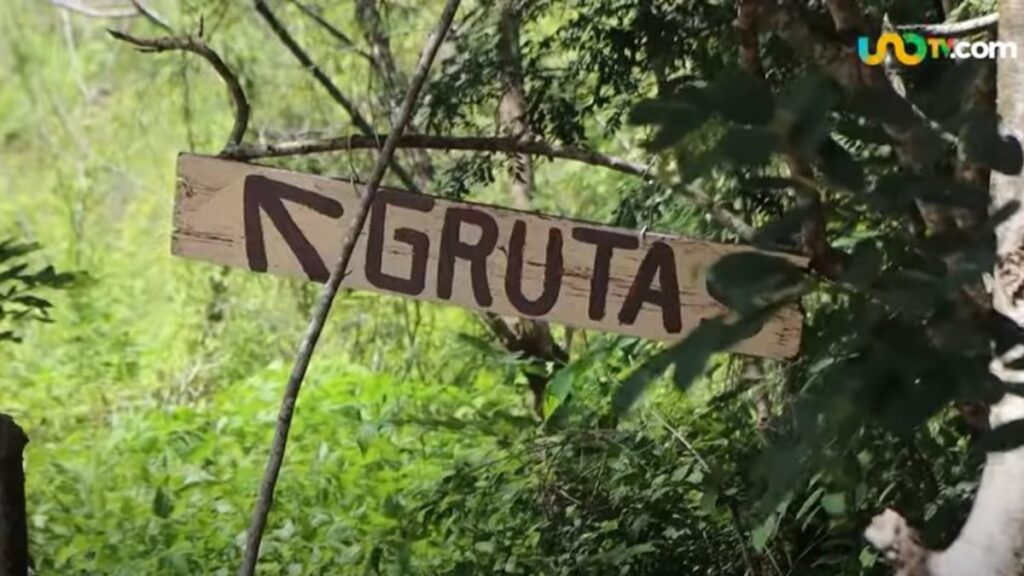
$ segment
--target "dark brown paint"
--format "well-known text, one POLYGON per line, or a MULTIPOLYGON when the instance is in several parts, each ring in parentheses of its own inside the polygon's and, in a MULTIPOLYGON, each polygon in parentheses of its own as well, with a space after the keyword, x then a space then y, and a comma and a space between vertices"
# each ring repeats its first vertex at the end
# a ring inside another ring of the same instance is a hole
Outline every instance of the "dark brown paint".
POLYGON ((498 236, 498 228, 495 219, 484 211, 470 208, 450 208, 446 211, 442 229, 438 268, 437 293, 439 298, 451 300, 455 271, 455 263, 458 258, 470 261, 470 277, 472 289, 478 305, 482 307, 490 307, 493 301, 488 282, 487 259, 495 248, 498 236), (477 244, 468 244, 461 239, 461 228, 464 223, 480 228, 481 236, 477 244))
POLYGON ((426 268, 429 256, 430 238, 423 232, 404 227, 394 230, 394 240, 407 244, 412 248, 412 260, 409 278, 396 277, 383 272, 384 237, 387 206, 394 206, 421 212, 429 212, 435 207, 434 199, 428 196, 399 193, 381 190, 375 197, 370 216, 365 273, 367 280, 377 288, 417 297, 425 290, 426 268))
POLYGON ((663 322, 666 332, 674 334, 682 331, 678 278, 673 249, 663 242, 655 242, 650 248, 640 266, 618 316, 620 323, 628 325, 635 323, 643 302, 659 306, 662 311, 663 322), (656 276, 660 285, 656 290, 653 286, 656 276))
POLYGON ((581 242, 592 244, 596 246, 590 289, 590 298, 588 308, 588 315, 591 320, 598 321, 604 318, 610 278, 610 265, 612 256, 615 249, 624 249, 633 250, 639 247, 639 240, 636 236, 605 230, 581 227, 573 228, 572 234, 573 238, 581 242))
POLYGON ((268 268, 265 243, 260 212, 265 212, 296 257, 304 271, 311 280, 324 283, 328 278, 329 272, 318 252, 301 231, 284 205, 285 200, 303 205, 320 214, 336 219, 343 215, 343 206, 335 200, 295 186, 274 180, 261 175, 249 175, 245 180, 243 188, 243 211, 246 252, 249 268, 254 271, 266 272, 268 268))
POLYGON ((564 272, 563 251, 563 239, 561 231, 553 227, 549 231, 546 253, 545 268, 541 294, 535 301, 524 296, 522 286, 527 225, 523 220, 515 220, 509 242, 507 268, 505 278, 506 293, 510 303, 521 313, 530 316, 541 316, 548 313, 555 305, 559 296, 564 272))

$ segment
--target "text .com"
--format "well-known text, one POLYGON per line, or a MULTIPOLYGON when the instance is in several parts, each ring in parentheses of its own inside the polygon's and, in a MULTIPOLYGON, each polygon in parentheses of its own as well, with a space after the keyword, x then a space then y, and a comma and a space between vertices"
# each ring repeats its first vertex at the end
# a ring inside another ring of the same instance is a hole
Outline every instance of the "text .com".
POLYGON ((976 59, 1000 59, 1017 57, 1017 46, 1015 42, 999 41, 972 41, 950 38, 928 37, 913 33, 896 34, 891 32, 881 34, 875 42, 874 51, 870 50, 870 38, 863 36, 859 37, 857 46, 860 59, 869 66, 881 65, 889 53, 893 54, 899 63, 909 66, 918 65, 927 58, 976 59))

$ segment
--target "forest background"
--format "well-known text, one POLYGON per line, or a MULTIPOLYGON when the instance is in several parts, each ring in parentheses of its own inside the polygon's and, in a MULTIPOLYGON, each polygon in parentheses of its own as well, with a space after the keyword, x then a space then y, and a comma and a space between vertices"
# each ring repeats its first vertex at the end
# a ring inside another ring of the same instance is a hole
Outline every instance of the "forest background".
MULTIPOLYGON (((920 291, 942 300, 920 277, 884 274, 928 267, 914 250, 943 235, 917 219, 900 220, 916 193, 891 194, 896 154, 870 121, 854 120, 872 106, 852 106, 786 34, 765 35, 752 63, 740 3, 705 0, 537 0, 514 10, 518 50, 508 51, 507 4, 482 0, 465 4, 416 116, 416 133, 494 136, 517 126, 547 141, 596 150, 652 167, 649 179, 576 162, 534 158, 533 182, 525 187, 509 158, 492 154, 401 151, 417 186, 436 194, 627 227, 782 248, 812 257, 816 281, 802 290, 807 322, 800 359, 778 362, 724 354, 677 353, 674 377, 660 378, 647 362, 662 357, 656 343, 559 327, 516 326, 512 337, 472 312, 363 293, 342 293, 332 312, 304 390, 260 562, 267 574, 884 574, 887 570, 863 538, 863 529, 884 506, 903 510, 934 548, 951 543, 967 516, 983 459, 960 383, 975 374, 973 349, 956 342, 919 339, 920 291), (763 125, 782 114, 802 129, 803 145, 818 152, 803 181, 821 179, 817 205, 784 177, 800 171, 799 151, 730 125, 763 125), (506 116, 510 84, 524 95, 519 118, 506 116), (881 314, 856 291, 869 287, 893 313, 881 314), (946 371, 947 381, 922 388, 919 375, 946 371), (866 358, 855 378, 843 358, 866 358)), ((43 574, 230 574, 240 559, 247 521, 272 434, 282 387, 318 289, 314 285, 177 259, 169 255, 175 159, 182 150, 216 154, 234 125, 231 101, 207 63, 186 53, 142 54, 107 34, 108 27, 146 37, 199 32, 238 75, 252 108, 248 144, 360 132, 331 86, 377 131, 386 132, 402 88, 443 3, 395 0, 249 2, 194 0, 148 2, 149 14, 104 18, 34 0, 6 0, 0 7, 0 237, 41 248, 0 247, 0 270, 37 271, 23 306, 53 322, 13 322, 0 349, 0 408, 25 427, 30 539, 36 569, 43 574), (319 67, 320 79, 298 61, 255 6, 268 8, 319 67)), ((993 78, 975 70, 966 81, 925 66, 906 78, 936 117, 958 117, 993 78)), ((865 19, 920 23, 988 14, 991 4, 915 2, 863 2, 865 19)), ((366 179, 374 154, 360 151, 268 160, 292 170, 366 179)), ((799 7, 812 32, 833 26, 825 6, 812 1, 799 7)), ((960 284, 972 283, 992 260, 980 257, 968 271, 949 266, 960 284)), ((971 189, 956 210, 978 209, 971 189)), ((948 155, 940 142, 933 164, 948 155)))

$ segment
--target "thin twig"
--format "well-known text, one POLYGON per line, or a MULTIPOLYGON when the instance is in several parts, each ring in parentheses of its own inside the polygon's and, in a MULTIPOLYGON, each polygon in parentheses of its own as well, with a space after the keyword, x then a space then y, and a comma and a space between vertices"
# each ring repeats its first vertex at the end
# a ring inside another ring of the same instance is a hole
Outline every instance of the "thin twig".
MULTIPOLYGON (((750 575, 756 574, 753 556, 747 546, 746 531, 742 524, 741 517, 735 503, 730 499, 726 499, 726 505, 730 512, 732 523, 737 537, 744 562, 750 575)), ((707 462, 687 439, 677 429, 672 427, 660 413, 655 410, 648 411, 675 439, 679 441, 703 469, 710 475, 713 471, 707 462)))
MULTIPOLYGON (((519 153, 563 159, 606 168, 649 180, 651 170, 648 165, 577 147, 556 145, 540 141, 503 137, 445 136, 411 134, 399 137, 395 145, 399 148, 430 149, 449 151, 471 151, 493 153, 519 153)), ((391 135, 376 134, 372 135, 355 135, 257 145, 240 146, 227 153, 227 157, 243 161, 265 158, 312 154, 337 151, 347 151, 380 148, 380 142, 391 135)), ((702 191, 691 186, 677 191, 687 196, 697 204, 709 210, 714 220, 744 240, 749 240, 756 235, 756 230, 737 215, 716 204, 712 198, 702 191)))
POLYGON ((402 104, 399 118, 378 157, 353 221, 342 242, 341 253, 322 291, 301 344, 282 399, 270 455, 248 530, 244 560, 239 572, 239 576, 251 576, 255 572, 259 549, 283 460, 292 419, 299 392, 318 340, 342 280, 346 273, 351 256, 381 182, 397 147, 397 143, 412 115, 434 59, 458 9, 461 0, 448 0, 436 28, 428 40, 402 104))
POLYGON ((139 0, 132 0, 132 4, 141 16, 156 26, 170 34, 174 34, 174 31, 168 22, 158 14, 139 0))
POLYGON ((319 25, 330 35, 338 41, 345 49, 359 55, 373 64, 373 58, 366 52, 358 47, 352 39, 339 28, 324 18, 317 9, 315 9, 298 0, 290 0, 300 11, 319 25))
POLYGON ((51 4, 59 8, 75 12, 88 17, 116 19, 137 17, 141 15, 136 9, 127 7, 123 8, 107 8, 109 9, 98 8, 73 0, 50 0, 51 4))
MULTIPOLYGON (((395 60, 389 35, 381 9, 383 3, 378 0, 355 0, 355 18, 363 33, 363 38, 368 46, 371 68, 375 70, 381 85, 370 90, 376 93, 376 98, 382 109, 387 111, 388 125, 393 123, 408 83, 407 79, 395 60)), ((424 189, 429 188, 433 179, 434 169, 429 156, 424 150, 411 150, 407 156, 413 175, 424 189)), ((415 120, 406 128, 410 132, 417 132, 415 120)), ((454 28, 449 34, 450 39, 454 33, 454 28)))
POLYGON ((706 472, 710 473, 712 469, 706 461, 687 439, 676 429, 672 427, 660 413, 654 410, 648 411, 659 423, 663 427, 677 440, 681 443, 706 472))
MULTIPOLYGON (((519 153, 574 160, 588 164, 605 167, 636 176, 644 176, 648 171, 644 164, 623 159, 576 147, 555 145, 540 141, 530 141, 506 137, 444 136, 409 134, 398 139, 397 147, 454 151, 471 151, 497 153, 519 153)), ((313 140, 274 143, 263 146, 251 146, 241 147, 230 153, 233 159, 243 160, 319 153, 323 152, 368 149, 377 149, 389 135, 383 134, 368 135, 352 135, 313 140)))
MULTIPOLYGON (((254 5, 257 12, 266 22, 274 33, 305 69, 309 71, 317 81, 328 93, 347 113, 358 130, 364 134, 371 135, 375 132, 373 127, 358 109, 355 103, 347 97, 296 41, 269 7, 264 0, 254 0, 254 5)), ((396 160, 391 160, 391 168, 394 172, 411 191, 421 192, 413 179, 399 164, 396 160)))
POLYGON ((116 39, 132 44, 144 52, 161 52, 179 50, 193 53, 202 57, 210 63, 228 87, 235 109, 234 125, 224 148, 223 154, 240 145, 248 126, 250 111, 249 104, 238 78, 216 52, 206 44, 202 38, 197 36, 179 36, 156 38, 140 38, 114 30, 108 30, 109 34, 116 39))
POLYGON ((899 32, 913 32, 933 36, 956 37, 994 30, 998 23, 998 12, 964 21, 936 24, 912 24, 895 26, 899 32))
POLYGON ((741 240, 750 242, 757 236, 758 230, 750 225, 739 215, 718 203, 701 189, 692 185, 686 189, 673 188, 678 192, 689 198, 696 204, 708 210, 712 218, 722 226, 734 233, 741 240))
POLYGON ((115 19, 124 19, 142 17, 159 27, 168 32, 172 32, 170 25, 155 12, 137 0, 131 0, 132 7, 117 7, 101 8, 73 0, 50 0, 51 5, 62 9, 92 18, 115 19))

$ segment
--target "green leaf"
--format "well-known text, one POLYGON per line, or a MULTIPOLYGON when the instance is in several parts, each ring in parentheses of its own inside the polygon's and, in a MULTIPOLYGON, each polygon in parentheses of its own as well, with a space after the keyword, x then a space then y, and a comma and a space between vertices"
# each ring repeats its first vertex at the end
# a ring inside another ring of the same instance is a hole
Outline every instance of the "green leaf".
POLYGON ((28 267, 28 264, 22 263, 7 269, 0 273, 0 282, 4 282, 13 279, 19 278, 28 267))
POLYGON ((718 260, 708 271, 706 284, 709 295, 729 308, 742 314, 749 314, 765 306, 798 295, 805 289, 805 277, 801 269, 789 261, 779 256, 751 251, 745 251, 727 255, 718 260))
POLYGON ((620 415, 626 413, 642 395, 652 381, 662 375, 667 368, 671 365, 673 352, 689 340, 692 334, 678 344, 660 352, 640 366, 623 381, 612 400, 613 410, 620 415))
POLYGON ((482 541, 474 543, 474 548, 479 551, 485 553, 490 554, 494 553, 496 547, 494 541, 482 541))
POLYGON ((773 119, 775 109, 774 97, 763 80, 745 71, 733 70, 721 75, 715 79, 709 90, 711 102, 722 117, 732 122, 751 125, 765 125, 773 119))
POLYGON ((862 568, 871 568, 876 564, 878 555, 871 547, 864 547, 861 551, 858 557, 858 560, 862 568))
POLYGON ((16 258, 23 256, 36 251, 41 248, 40 244, 32 242, 26 243, 19 242, 14 239, 8 239, 0 244, 0 261, 16 258))
POLYGON ((700 509, 706 514, 713 514, 716 508, 718 501, 718 493, 715 489, 708 488, 701 494, 700 503, 700 509))
POLYGON ((829 515, 836 517, 845 515, 847 508, 845 494, 841 493, 832 493, 822 497, 821 501, 822 507, 829 515))
POLYGON ((865 175, 861 166, 850 153, 833 139, 827 138, 818 151, 819 167, 824 175, 832 184, 851 191, 861 191, 865 185, 865 175))
POLYGON ((888 125, 902 127, 912 126, 920 122, 909 103, 889 87, 872 87, 858 90, 852 97, 849 108, 854 114, 888 125))
POLYGON ((546 389, 544 408, 544 412, 545 418, 550 419, 563 404, 570 395, 572 391, 575 380, 580 370, 578 364, 574 363, 559 370, 551 381, 546 389))
POLYGON ((14 298, 12 301, 28 307, 42 310, 52 308, 52 304, 48 300, 31 295, 23 295, 14 298))
POLYGON ((830 127, 827 115, 839 101, 840 93, 833 82, 822 73, 813 73, 800 78, 788 86, 779 100, 780 115, 788 119, 789 124, 788 141, 796 148, 810 152, 818 149, 829 136, 830 127))
POLYGON ((780 242, 789 238, 801 228, 812 208, 808 206, 798 205, 760 227, 754 237, 750 240, 750 244, 764 250, 771 250, 777 247, 780 242))
POLYGON ((765 549, 768 543, 775 534, 777 530, 777 516, 773 513, 768 516, 763 523, 755 528, 751 532, 751 544, 758 553, 762 553, 765 549))
POLYGON ((883 254, 872 241, 858 243, 855 248, 853 254, 840 279, 842 281, 861 288, 869 287, 879 276, 883 265, 883 254))
POLYGON ((675 97, 647 100, 641 102, 631 110, 629 121, 633 124, 658 126, 658 130, 648 144, 648 148, 654 151, 660 151, 671 147, 688 134, 703 125, 711 114, 703 107, 694 103, 692 97, 688 99, 677 96, 675 97))
POLYGON ((824 493, 824 488, 817 488, 804 502, 796 514, 795 519, 799 520, 803 519, 805 515, 809 513, 813 507, 817 504, 824 493))
POLYGON ((770 159, 772 155, 781 149, 782 142, 777 132, 766 128, 739 128, 735 127, 728 130, 718 143, 715 152, 725 160, 737 165, 748 167, 764 164, 770 159))
POLYGON ((152 511, 155 516, 164 519, 168 518, 171 514, 174 508, 173 503, 169 495, 161 487, 157 489, 152 502, 152 511))
POLYGON ((970 115, 963 129, 961 139, 963 153, 967 161, 987 166, 1002 173, 1012 175, 1019 174, 1024 166, 1024 153, 1021 148, 1021 143, 1014 138, 1000 133, 998 117, 994 113, 975 110, 970 115))
POLYGON ((674 384, 678 390, 685 390, 704 372, 707 362, 714 353, 730 348, 740 342, 757 334, 763 326, 764 322, 777 312, 779 305, 773 305, 757 311, 744 318, 732 322, 719 317, 704 320, 689 334, 678 343, 667 348, 657 354, 632 373, 620 386, 613 397, 613 410, 620 415, 629 411, 651 383, 671 365, 675 365, 674 384))

